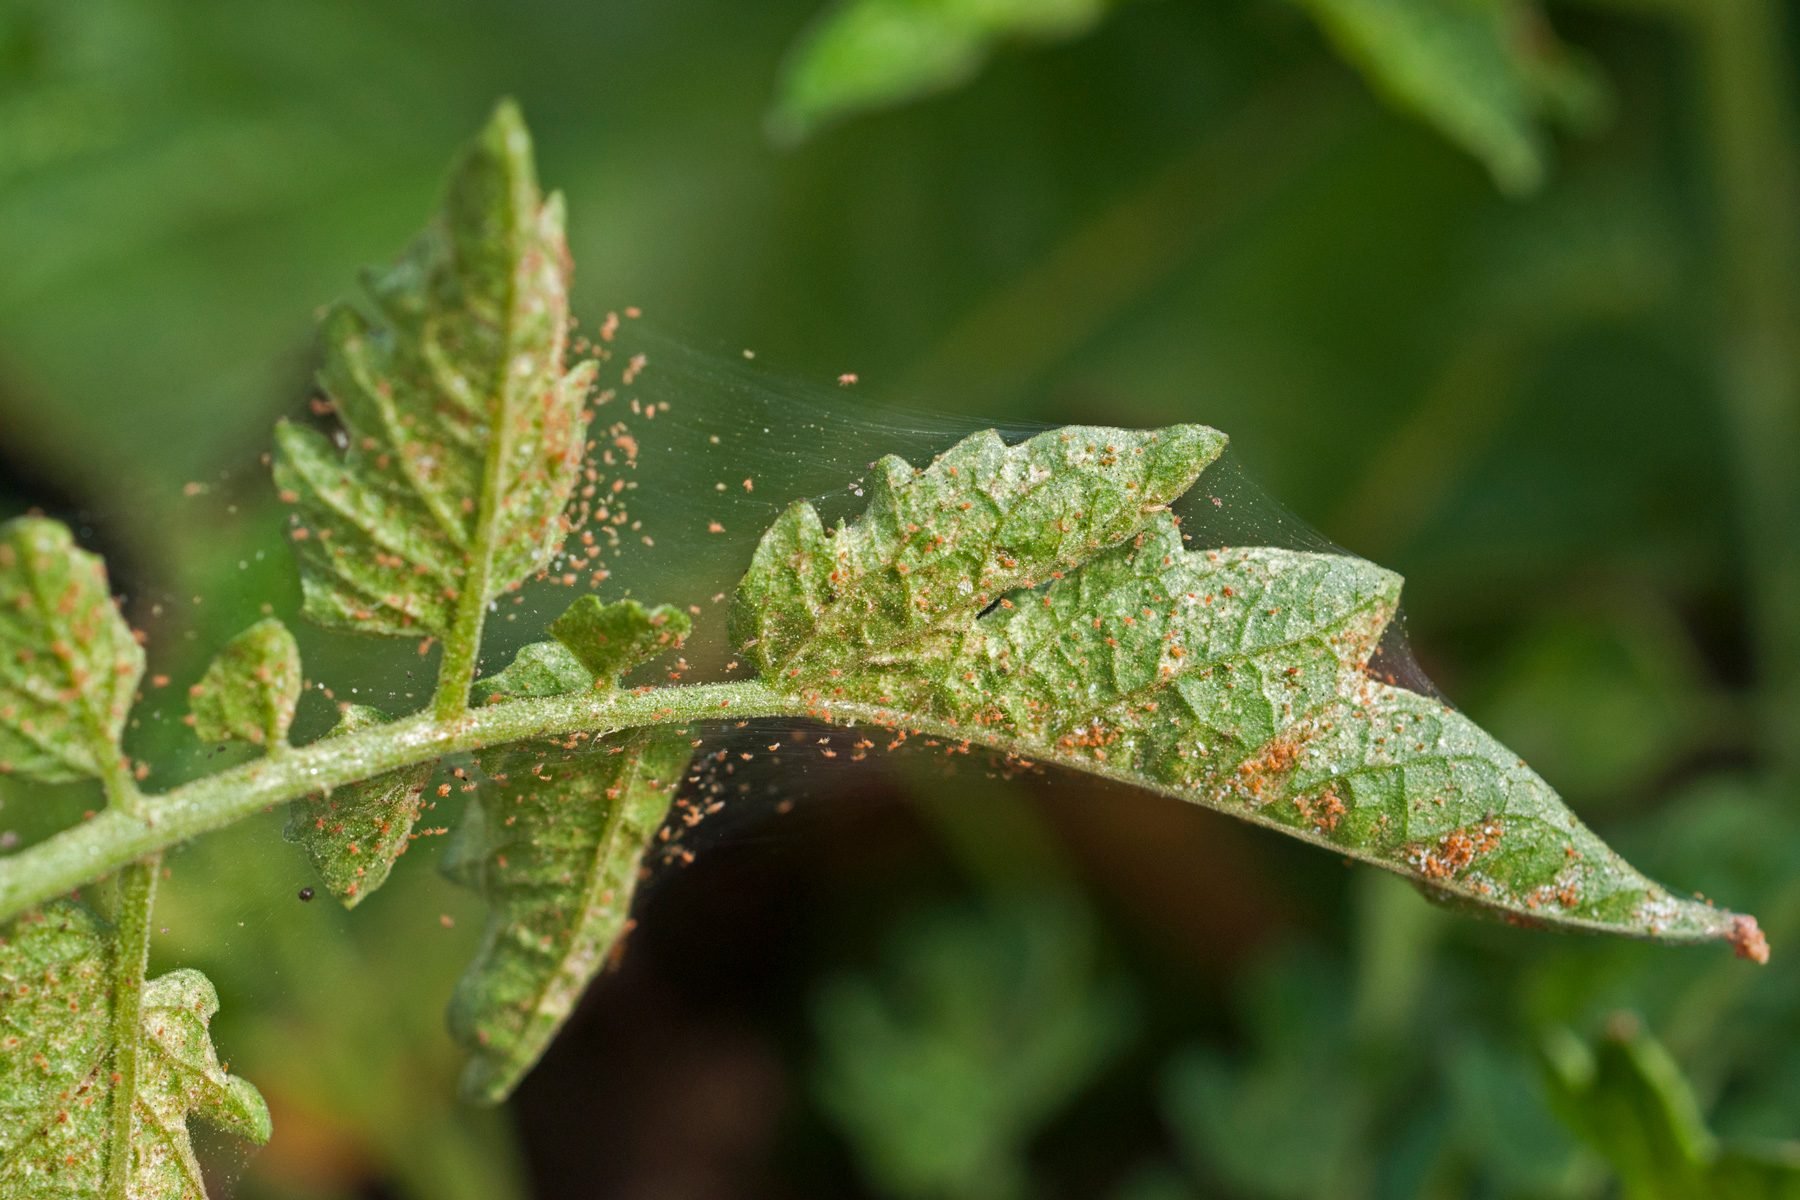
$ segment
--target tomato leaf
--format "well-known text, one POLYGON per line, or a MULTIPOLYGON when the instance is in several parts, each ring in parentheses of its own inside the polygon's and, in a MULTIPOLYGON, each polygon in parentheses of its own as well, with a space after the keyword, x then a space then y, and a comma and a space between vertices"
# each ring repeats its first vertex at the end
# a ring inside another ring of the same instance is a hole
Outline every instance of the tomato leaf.
POLYGON ((565 534, 561 517, 583 463, 587 398, 594 364, 566 367, 569 267, 560 197, 541 198, 528 134, 515 107, 503 103, 452 173, 443 210, 396 265, 368 276, 369 307, 337 306, 324 322, 327 357, 320 381, 343 424, 342 452, 317 430, 286 422, 277 431, 276 481, 283 498, 297 505, 292 533, 301 564, 306 615, 330 627, 391 635, 446 634, 461 609, 483 606, 545 564, 565 534))
POLYGON ((842 116, 895 105, 959 86, 975 76, 997 46, 1007 41, 1048 42, 1076 37, 1097 25, 1110 5, 1108 0, 843 0, 822 12, 788 56, 770 128, 782 140, 798 139, 842 116))
POLYGON ((661 728, 603 739, 583 754, 561 754, 545 760, 541 744, 521 753, 491 756, 486 762, 494 776, 460 827, 446 863, 447 873, 483 893, 492 907, 480 949, 455 991, 450 1008, 451 1031, 472 1053, 461 1083, 465 1097, 490 1104, 504 1100, 543 1053, 625 931, 642 856, 661 824, 692 751, 684 730, 661 728))
POLYGON ((1550 118, 1580 128, 1598 123, 1610 103, 1597 73, 1558 40, 1536 4, 1500 0, 1300 0, 1342 53, 1395 106, 1414 114, 1481 161, 1502 191, 1519 194, 1537 190, 1548 172, 1549 144, 1543 125, 1550 118))
MULTIPOLYGON (((463 818, 444 860, 446 874, 485 895, 492 909, 477 957, 459 983, 449 1009, 452 1032, 472 1053, 462 1081, 465 1096, 487 1104, 503 1101, 548 1047, 587 985, 623 937, 642 856, 660 826, 693 750, 685 730, 664 727, 600 739, 577 753, 565 744, 535 742, 478 756, 490 777, 463 818)), ((606 604, 584 595, 550 626, 558 641, 525 646, 506 670, 482 682, 495 700, 614 688, 618 675, 677 645, 690 629, 688 615, 666 605, 650 610, 633 600, 606 604)))
POLYGON ((943 636, 1012 589, 1033 586, 1140 529, 1148 513, 1176 499, 1224 448, 1225 436, 1202 426, 1179 426, 1153 433, 1079 427, 1056 430, 1010 448, 992 430, 961 441, 922 472, 892 455, 875 464, 869 509, 856 521, 827 532, 809 502, 791 505, 762 538, 732 610, 733 635, 744 652, 770 680, 827 677, 833 669, 868 667, 906 649, 938 654, 943 636))
POLYGON ((512 663, 502 671, 478 681, 478 687, 490 702, 511 698, 538 698, 561 695, 591 687, 595 681, 593 675, 570 650, 558 641, 529 643, 518 651, 512 663))
POLYGON ((594 595, 586 595, 576 601, 550 625, 550 633, 596 678, 610 685, 621 674, 684 640, 692 627, 688 615, 667 604, 649 610, 634 599, 604 604, 594 595))
POLYGON ((605 603, 589 594, 578 599, 549 626, 555 641, 531 643, 520 649, 509 667, 480 681, 478 686, 491 701, 563 695, 584 690, 608 690, 616 687, 620 676, 671 648, 679 648, 691 630, 690 616, 669 604, 648 609, 634 599, 605 603))
POLYGON ((965 440, 922 471, 884 459, 867 512, 827 533, 808 503, 791 507, 766 534, 736 597, 737 643, 776 688, 809 690, 823 706, 840 700, 879 707, 900 728, 922 722, 1029 760, 1073 767, 1229 813, 1406 876, 1435 896, 1525 923, 1679 940, 1726 939, 1751 958, 1767 954, 1754 921, 1676 896, 1635 871, 1583 825, 1539 776, 1445 702, 1383 682, 1368 665, 1400 601, 1400 577, 1355 557, 1271 548, 1190 549, 1166 506, 1217 453, 1223 438, 1196 426, 1154 433, 1065 428, 1008 448, 991 431, 965 440))
POLYGON ((293 636, 280 621, 272 618, 259 622, 226 644, 191 693, 195 732, 203 741, 218 742, 236 739, 271 747, 284 744, 298 703, 302 685, 301 661, 293 636))
POLYGON ((101 559, 78 548, 66 526, 43 518, 22 518, 0 525, 0 771, 43 782, 63 782, 117 772, 121 759, 120 738, 144 664, 144 654, 110 594, 101 559))
POLYGON ((135 1092, 122 1094, 111 1065, 113 1055, 110 930, 79 904, 59 902, 20 917, 0 940, 0 1026, 5 1032, 0 1081, 0 1192, 10 1197, 98 1196, 107 1177, 112 1108, 121 1102, 132 1105, 128 1194, 139 1200, 186 1200, 204 1195, 202 1176, 189 1140, 187 1121, 191 1115, 254 1143, 266 1142, 270 1133, 269 1111, 254 1087, 220 1067, 207 1027, 219 1004, 212 984, 196 970, 178 970, 144 983, 135 1092))
POLYGON ((1542 1054, 1553 1105, 1561 1121, 1607 1160, 1628 1196, 1657 1200, 1792 1200, 1800 1195, 1800 1141, 1724 1141, 1707 1128, 1697 1097, 1675 1058, 1628 1014, 1616 1016, 1603 1036, 1591 1048, 1566 1029, 1552 1030, 1542 1054))
MULTIPOLYGON (((301 845, 328 890, 348 908, 353 908, 385 882, 397 857, 407 849, 412 830, 423 808, 423 792, 437 764, 424 762, 296 801, 292 807, 285 837, 301 845)), ((353 705, 345 707, 332 737, 355 733, 381 725, 386 718, 375 709, 353 705)))

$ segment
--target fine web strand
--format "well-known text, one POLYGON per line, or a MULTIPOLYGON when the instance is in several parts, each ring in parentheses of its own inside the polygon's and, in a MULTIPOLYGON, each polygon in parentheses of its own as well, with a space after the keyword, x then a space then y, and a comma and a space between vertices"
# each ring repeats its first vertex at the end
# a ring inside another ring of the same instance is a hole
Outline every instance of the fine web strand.
MULTIPOLYGON (((630 675, 628 686, 748 678, 727 637, 729 602, 764 530, 797 498, 812 502, 828 525, 863 511, 872 465, 889 453, 921 467, 967 435, 993 427, 1012 443, 1047 427, 951 412, 887 394, 875 379, 787 374, 740 350, 711 351, 631 319, 587 343, 607 358, 594 402, 590 458, 564 547, 539 576, 493 604, 480 670, 492 675, 581 594, 680 605, 695 621, 685 647, 630 675)), ((385 889, 351 915, 324 896, 299 850, 280 840, 285 813, 270 813, 173 851, 156 921, 153 973, 182 963, 204 969, 232 999, 219 1018, 220 1041, 251 1061, 271 1055, 294 1027, 354 1046, 357 1028, 419 1025, 448 1073, 457 1067, 424 989, 393 989, 382 968, 393 946, 406 945, 410 968, 447 993, 486 920, 479 898, 433 871, 444 833, 457 825, 481 774, 467 757, 447 761, 426 790, 427 809, 385 889)), ((142 503, 159 518, 157 545, 139 546, 139 520, 46 502, 88 545, 106 552, 130 622, 148 635, 149 671, 127 735, 127 752, 152 767, 145 787, 160 791, 256 753, 201 745, 186 726, 188 689, 223 642, 264 615, 281 617, 299 637, 308 684, 293 740, 300 745, 328 732, 342 703, 367 704, 398 717, 429 703, 437 649, 426 640, 359 638, 313 628, 300 618, 297 573, 281 537, 290 514, 275 501, 265 461, 251 460, 142 503)), ((897 807, 922 789, 976 804, 1024 770, 1041 786, 1098 790, 1111 786, 1087 776, 1031 770, 1001 756, 882 728, 843 729, 795 719, 713 723, 691 730, 695 756, 650 854, 635 912, 652 913, 696 861, 718 864, 714 885, 732 888, 733 864, 798 862, 822 844, 892 826, 897 807)), ((1174 507, 1191 547, 1260 546, 1345 553, 1266 493, 1229 450, 1174 507)), ((25 789, 0 781, 0 850, 17 850, 79 821, 96 800, 82 786, 25 789)), ((1373 668, 1414 691, 1432 691, 1394 621, 1373 668)), ((294 415, 338 436, 330 406, 315 394, 294 415)), ((1103 396, 1069 417, 1087 424, 1111 424, 1103 396)), ((208 1157, 227 1176, 243 1171, 243 1148, 208 1157)), ((1205 424, 1211 415, 1203 403, 1172 417, 1205 424)))
MULTIPOLYGON (((484 644, 482 673, 495 673, 581 593, 679 605, 694 619, 694 634, 683 649, 633 674, 631 684, 661 684, 747 677, 727 638, 731 595, 764 529, 796 498, 811 501, 828 524, 862 511, 870 468, 889 453, 920 467, 968 434, 994 427, 1011 443, 1048 427, 943 410, 883 392, 878 382, 849 375, 811 379, 773 369, 752 351, 706 350, 641 320, 608 318, 580 347, 605 358, 594 402, 589 471, 571 511, 572 528, 564 547, 538 577, 494 603, 484 644)), ((369 704, 397 717, 426 704, 434 677, 431 643, 349 637, 312 629, 297 617, 296 573, 283 547, 268 536, 285 515, 272 505, 265 464, 250 464, 183 485, 179 502, 157 501, 177 515, 170 539, 186 559, 176 573, 127 555, 114 568, 133 624, 149 634, 151 665, 128 745, 155 769, 147 787, 166 787, 215 769, 246 751, 201 746, 180 727, 186 716, 186 689, 218 642, 263 614, 280 615, 301 637, 309 684, 294 740, 306 741, 328 731, 342 702, 369 704)), ((760 722, 747 730, 703 729, 694 788, 717 817, 728 806, 741 816, 711 825, 742 835, 749 819, 816 791, 841 792, 840 778, 869 758, 805 723, 760 722), (772 745, 787 747, 776 779, 746 782, 750 764, 772 745)), ((1209 548, 1262 545, 1347 554, 1268 494, 1229 450, 1175 507, 1190 546, 1209 548)), ((1410 689, 1436 694, 1405 643, 1403 618, 1391 625, 1373 669, 1410 689)), ((21 806, 0 795, 0 833, 13 849, 38 839, 54 826, 22 819, 21 806)), ((53 513, 73 520, 85 541, 108 545, 103 513, 53 513)), ((315 394, 301 415, 338 434, 329 404, 315 394)), ((1074 418, 1094 425, 1108 422, 1103 396, 1074 418)), ((1180 418, 1205 423, 1210 414, 1199 404, 1180 418)), ((458 780, 440 821, 455 817, 458 780)), ((61 808, 80 815, 79 787, 61 808)))

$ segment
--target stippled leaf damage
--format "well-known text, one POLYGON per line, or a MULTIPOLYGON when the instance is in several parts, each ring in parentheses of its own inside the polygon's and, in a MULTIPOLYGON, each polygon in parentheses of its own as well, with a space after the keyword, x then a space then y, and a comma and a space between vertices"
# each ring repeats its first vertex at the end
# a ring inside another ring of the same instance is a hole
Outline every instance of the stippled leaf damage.
POLYGON ((110 933, 100 920, 80 905, 60 902, 20 917, 0 939, 0 1099, 0 1194, 19 1200, 69 1200, 100 1195, 108 1174, 112 1105, 130 1102, 132 1114, 127 1194, 137 1200, 190 1200, 204 1195, 202 1176, 189 1140, 187 1121, 191 1115, 256 1144, 269 1139, 269 1112, 255 1088, 221 1068, 207 1028, 219 1005, 212 984, 198 971, 177 970, 144 983, 135 1091, 126 1096, 118 1086, 113 1057, 110 933))
POLYGON ((1367 666, 1399 604, 1400 577, 1354 557, 1266 548, 1189 548, 1167 507, 1223 448, 1221 434, 1191 425, 1152 433, 1069 427, 1008 448, 991 432, 970 437, 921 471, 894 457, 882 461, 867 512, 829 532, 805 502, 790 508, 765 535, 735 600, 737 643, 774 685, 883 708, 896 726, 921 721, 1027 759, 1073 767, 1224 811, 1407 876, 1433 895, 1530 923, 1676 940, 1727 939, 1752 958, 1767 953, 1753 921, 1671 894, 1615 855, 1514 755, 1445 703, 1378 680, 1367 666))

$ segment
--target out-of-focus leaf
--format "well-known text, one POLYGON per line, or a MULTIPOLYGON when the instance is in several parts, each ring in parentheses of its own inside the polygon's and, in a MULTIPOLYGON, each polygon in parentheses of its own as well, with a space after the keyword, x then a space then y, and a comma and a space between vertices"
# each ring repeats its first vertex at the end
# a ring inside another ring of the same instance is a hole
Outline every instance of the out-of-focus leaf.
POLYGON ((1256 977, 1245 1007, 1255 1049, 1240 1063, 1201 1046, 1178 1053, 1164 1069, 1162 1106, 1177 1143, 1198 1178, 1222 1180, 1238 1193, 1296 1200, 1328 1195, 1352 1197, 1365 1194, 1369 1160, 1365 1136, 1371 1125, 1375 1091, 1358 1076, 1348 1013, 1334 999, 1345 987, 1336 971, 1313 959, 1280 959, 1256 977))
POLYGON ((1789 1200, 1800 1195, 1800 1142, 1721 1144, 1707 1128, 1698 1103, 1676 1060, 1631 1017, 1616 1018, 1604 1037, 1591 1048, 1565 1030, 1554 1031, 1546 1041, 1543 1056, 1556 1110, 1563 1123, 1607 1159, 1629 1200, 1789 1200))
MULTIPOLYGON (((1604 82, 1587 60, 1559 40, 1534 0, 1300 0, 1342 53, 1393 103, 1425 120, 1483 162, 1501 188, 1513 194, 1535 191, 1547 173, 1549 153, 1544 124, 1554 122, 1579 131, 1594 128, 1608 116, 1611 100, 1604 82)), ((843 0, 820 16, 790 52, 769 126, 777 138, 796 139, 846 115, 895 105, 962 85, 979 73, 997 43, 1009 40, 1043 42, 1072 38, 1092 30, 1110 7, 1108 0, 843 0)))
POLYGON ((135 1200, 193 1200, 204 1195, 203 1181, 189 1141, 187 1121, 191 1115, 255 1143, 266 1142, 270 1133, 269 1112, 250 1083, 225 1073, 217 1059, 207 1027, 219 1004, 211 983, 197 971, 179 970, 143 983, 141 1038, 134 1095, 121 1094, 113 1067, 111 936, 98 919, 77 904, 58 903, 18 919, 0 940, 0 1024, 5 1052, 0 1058, 0 1192, 20 1200, 58 1200, 99 1195, 108 1173, 112 1105, 123 1102, 133 1106, 128 1191, 135 1200))
POLYGON ((566 369, 569 264, 560 198, 540 196, 528 134, 515 107, 503 104, 453 172, 442 213, 396 265, 367 279, 372 312, 340 304, 326 320, 327 359, 321 381, 344 425, 342 451, 313 429, 287 423, 278 428, 275 478, 283 498, 299 506, 292 531, 301 563, 306 615, 328 626, 390 635, 445 634, 459 611, 488 602, 541 566, 563 539, 562 514, 582 464, 592 362, 566 369))
POLYGON ((41 782, 59 782, 109 774, 117 769, 121 756, 119 741, 144 665, 144 654, 110 595, 104 565, 98 557, 78 549, 67 527, 45 518, 22 518, 0 525, 0 771, 41 782))
POLYGON ((190 693, 195 732, 203 741, 218 742, 236 739, 270 747, 284 743, 296 710, 302 686, 301 660, 294 638, 282 622, 269 617, 235 637, 220 653, 190 693))
POLYGON ((550 632, 595 678, 612 687, 618 676, 684 640, 692 626, 688 615, 670 604, 648 609, 633 599, 605 604, 596 596, 586 595, 576 601, 550 625, 550 632))
POLYGON ((1131 1173, 1111 1194, 1111 1200, 1198 1200, 1200 1194, 1176 1168, 1167 1164, 1155 1164, 1141 1167, 1131 1173))
POLYGON ((962 85, 975 76, 998 44, 1008 41, 1044 42, 1076 37, 1096 25, 1110 6, 1110 0, 840 0, 819 16, 790 53, 783 72, 778 101, 770 117, 770 128, 778 138, 798 139, 837 118, 861 111, 891 106, 962 85))
POLYGON ((1557 39, 1537 5, 1521 0, 1300 0, 1339 48, 1392 103, 1419 116, 1482 161, 1502 190, 1516 194, 1535 191, 1547 173, 1548 151, 1542 125, 1547 118, 1580 128, 1594 124, 1606 112, 1606 95, 1596 76, 1557 39))
POLYGON ((493 778, 467 813, 444 865, 449 875, 479 890, 493 907, 475 960, 456 988, 450 1007, 451 1031, 472 1054, 461 1083, 465 1097, 488 1104, 503 1101, 541 1056, 625 931, 642 856, 665 816, 692 751, 684 730, 664 728, 602 740, 583 754, 557 754, 540 745, 486 760, 493 778))
POLYGON ((1130 1039, 1134 1004, 1122 980, 1105 975, 1095 963, 1094 933, 1086 916, 1066 899, 1051 895, 1021 899, 993 912, 938 914, 892 939, 880 977, 846 976, 828 983, 813 1004, 822 1055, 816 1085, 825 1108, 851 1142, 863 1171, 883 1194, 899 1197, 1006 1197, 1021 1194, 1026 1184, 1024 1154, 1031 1136, 1090 1081, 1130 1039))
POLYGON ((1543 1083, 1531 1066, 1530 1057, 1482 1038, 1466 1037, 1442 1063, 1460 1140, 1484 1169, 1509 1189, 1509 1195, 1552 1196, 1567 1194, 1576 1174, 1580 1146, 1546 1109, 1543 1083))
POLYGON ((1500 669, 1483 692, 1481 708, 1491 724, 1524 752, 1568 795, 1583 798, 1639 793, 1707 736, 1712 723, 1706 678, 1674 617, 1647 611, 1621 595, 1590 616, 1560 613, 1530 627, 1500 656, 1500 669), (1568 687, 1570 677, 1581 679, 1581 688, 1568 687))
POLYGON ((1008 448, 994 432, 969 437, 922 470, 892 456, 879 462, 867 512, 827 533, 810 503, 796 503, 766 532, 737 594, 732 626, 740 649, 773 685, 881 707, 898 726, 926 718, 973 741, 1165 793, 1271 827, 1406 876, 1435 897, 1528 923, 1682 941, 1723 939, 1751 958, 1768 954, 1755 921, 1675 896, 1637 872, 1599 840, 1521 760, 1444 702, 1375 679, 1367 665, 1399 603, 1400 577, 1357 558, 1266 548, 1191 550, 1166 507, 1223 448, 1223 436, 1199 426, 1148 433, 1071 426, 1008 448))
MULTIPOLYGON (((422 810, 422 793, 437 764, 428 761, 297 801, 292 807, 286 837, 302 846, 328 890, 351 909, 385 882, 396 859, 410 845, 410 834, 422 810)), ((382 714, 365 706, 346 706, 331 736, 341 736, 378 726, 386 720, 382 714)))
POLYGON ((1714 1161, 1710 1175, 1708 1196, 1717 1200, 1793 1200, 1800 1195, 1800 1143, 1790 1142, 1768 1144, 1742 1143, 1725 1146, 1714 1161))

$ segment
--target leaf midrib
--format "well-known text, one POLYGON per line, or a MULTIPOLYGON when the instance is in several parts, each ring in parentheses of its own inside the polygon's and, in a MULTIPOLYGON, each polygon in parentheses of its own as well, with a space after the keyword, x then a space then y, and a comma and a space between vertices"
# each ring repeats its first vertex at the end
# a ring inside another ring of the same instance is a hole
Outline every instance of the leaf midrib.
MULTIPOLYGON (((1179 679, 1192 677, 1230 662, 1251 660, 1296 647, 1308 641, 1348 627, 1356 618, 1379 611, 1385 604, 1380 596, 1369 596, 1333 623, 1321 625, 1301 635, 1252 649, 1244 647, 1248 629, 1240 633, 1237 649, 1227 650, 1212 658, 1196 658, 1166 676, 1155 678, 1140 687, 1119 693, 1100 704, 1082 708, 1077 716, 1055 728, 1031 732, 1035 735, 1054 739, 1098 715, 1173 685, 1179 679)), ((955 618, 916 632, 863 661, 871 666, 899 668, 917 667, 919 660, 909 652, 933 636, 952 636, 980 633, 989 638, 997 635, 983 629, 984 617, 968 620, 966 607, 955 618)), ((1142 528, 1096 551, 1096 555, 1118 547, 1142 532, 1142 528)), ((1001 598, 1035 590, 1038 585, 1009 589, 1001 598)), ((816 673, 807 681, 819 687, 831 681, 819 678, 816 673)), ((1200 577, 1210 577, 1223 569, 1222 564, 1214 564, 1215 569, 1204 571, 1200 577)), ((928 685, 937 681, 921 673, 916 679, 928 685)), ((1302 718, 1324 710, 1323 704, 1307 710, 1302 718)), ((955 714, 939 714, 940 719, 951 719, 955 714)))
POLYGON ((497 391, 487 412, 490 424, 475 525, 467 550, 469 567, 464 574, 450 631, 446 635, 446 646, 433 707, 438 718, 447 719, 467 710, 472 686, 496 549, 498 523, 503 499, 501 478, 513 447, 514 346, 519 320, 519 294, 526 247, 542 217, 542 202, 532 206, 525 221, 515 213, 507 233, 508 264, 497 361, 492 385, 497 391))

